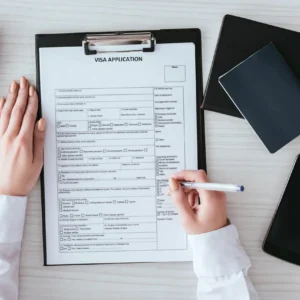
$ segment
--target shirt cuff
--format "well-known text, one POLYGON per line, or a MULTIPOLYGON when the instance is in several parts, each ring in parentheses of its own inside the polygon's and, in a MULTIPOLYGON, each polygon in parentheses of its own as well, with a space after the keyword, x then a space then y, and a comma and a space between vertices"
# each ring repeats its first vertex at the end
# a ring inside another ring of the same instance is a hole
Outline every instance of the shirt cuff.
POLYGON ((216 277, 228 275, 239 272, 240 271, 249 268, 251 264, 250 260, 244 249, 241 245, 236 227, 234 225, 230 225, 218 230, 207 233, 196 235, 190 235, 189 238, 190 243, 193 250, 194 271, 198 277, 216 277))
POLYGON ((23 232, 25 220, 27 200, 27 197, 8 196, 4 195, 0 195, 0 243, 17 243, 22 241, 23 232))

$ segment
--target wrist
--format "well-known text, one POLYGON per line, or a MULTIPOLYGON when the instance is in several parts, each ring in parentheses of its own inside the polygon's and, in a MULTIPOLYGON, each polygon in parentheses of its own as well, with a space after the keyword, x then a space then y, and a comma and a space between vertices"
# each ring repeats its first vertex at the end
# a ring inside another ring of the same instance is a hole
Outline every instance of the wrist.
POLYGON ((28 195, 26 194, 21 193, 17 193, 2 191, 0 189, 0 195, 2 195, 10 197, 22 197, 20 198, 28 197, 28 195))
POLYGON ((14 197, 27 197, 28 195, 28 193, 24 191, 20 190, 16 190, 7 188, 0 188, 0 195, 4 195, 14 197))
POLYGON ((229 218, 228 220, 227 218, 222 220, 206 223, 198 222, 194 223, 194 226, 188 226, 190 227, 186 229, 187 234, 190 235, 196 235, 208 233, 216 231, 228 226, 230 223, 229 218))

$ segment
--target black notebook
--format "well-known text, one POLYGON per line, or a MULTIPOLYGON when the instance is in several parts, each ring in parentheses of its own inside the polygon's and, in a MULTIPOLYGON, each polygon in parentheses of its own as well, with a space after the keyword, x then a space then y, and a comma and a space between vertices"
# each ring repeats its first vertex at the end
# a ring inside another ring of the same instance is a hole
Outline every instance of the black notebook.
POLYGON ((230 15, 226 15, 224 18, 211 70, 205 94, 204 103, 204 109, 210 110, 237 117, 242 117, 241 115, 225 92, 219 84, 218 80, 220 76, 227 72, 254 53, 272 41, 291 67, 297 77, 300 78, 300 33, 265 24, 242 18, 230 15))
POLYGON ((299 135, 300 131, 300 82, 295 75, 283 57, 276 48, 273 43, 270 43, 234 68, 219 78, 221 85, 227 93, 236 107, 249 123, 270 152, 274 153, 299 135))

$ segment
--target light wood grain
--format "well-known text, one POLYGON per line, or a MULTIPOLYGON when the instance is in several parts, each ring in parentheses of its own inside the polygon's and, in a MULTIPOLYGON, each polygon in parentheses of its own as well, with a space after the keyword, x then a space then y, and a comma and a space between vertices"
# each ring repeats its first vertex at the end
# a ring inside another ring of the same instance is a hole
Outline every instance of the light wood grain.
MULTIPOLYGON (((231 0, 227 1, 173 0, 130 0, 109 1, 89 0, 84 1, 76 0, 0 0, 0 94, 6 95, 8 83, 24 74, 34 83, 35 79, 35 58, 34 35, 38 33, 55 33, 64 32, 177 28, 199 27, 202 31, 204 80, 206 84, 223 15, 230 13, 294 30, 300 31, 300 2, 296 0, 231 0)), ((300 138, 298 138, 276 154, 270 155, 245 121, 206 111, 206 140, 208 171, 212 180, 224 182, 242 182, 247 188, 245 195, 228 195, 228 214, 232 221, 238 226, 242 242, 254 263, 250 274, 261 298, 265 300, 300 299, 300 268, 280 261, 263 253, 261 247, 263 239, 296 155, 300 152, 300 138)), ((20 274, 20 300, 63 299, 131 299, 196 299, 196 282, 191 263, 101 265, 58 267, 43 267, 40 189, 38 185, 31 195, 28 206, 20 274)))

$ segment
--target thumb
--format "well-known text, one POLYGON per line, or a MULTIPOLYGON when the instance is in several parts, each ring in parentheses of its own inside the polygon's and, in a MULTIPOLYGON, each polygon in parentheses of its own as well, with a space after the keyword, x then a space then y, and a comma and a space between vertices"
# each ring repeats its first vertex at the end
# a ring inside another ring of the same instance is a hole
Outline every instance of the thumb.
POLYGON ((188 221, 192 219, 193 219, 194 215, 193 211, 181 186, 178 181, 171 177, 169 180, 170 192, 172 199, 173 202, 177 209, 179 214, 183 221, 184 220, 188 221))
POLYGON ((3 97, 1 97, 0 100, 0 114, 1 116, 1 112, 4 106, 5 102, 5 98, 3 97))
POLYGON ((43 118, 36 122, 34 133, 34 146, 33 151, 34 156, 33 160, 34 164, 36 164, 40 167, 42 167, 43 162, 43 158, 44 142, 45 138, 46 122, 43 118))

